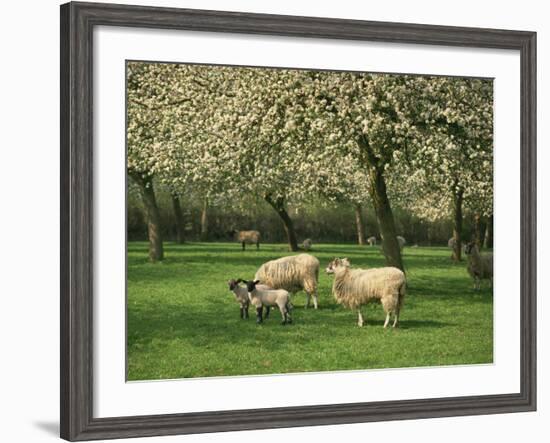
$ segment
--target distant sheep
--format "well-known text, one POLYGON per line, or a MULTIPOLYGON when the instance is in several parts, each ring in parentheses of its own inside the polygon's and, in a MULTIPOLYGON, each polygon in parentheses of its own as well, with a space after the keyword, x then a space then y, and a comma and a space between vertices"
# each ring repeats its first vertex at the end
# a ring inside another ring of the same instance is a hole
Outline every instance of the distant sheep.
POLYGON ((470 242, 465 245, 464 250, 465 253, 468 257, 467 271, 474 280, 474 289, 480 290, 481 280, 485 279, 489 279, 492 287, 493 281, 493 254, 481 255, 475 242, 470 242))
POLYGON ((453 237, 451 237, 448 241, 448 247, 453 250, 454 250, 456 242, 455 238, 453 237))
POLYGON ((230 232, 234 236, 236 241, 242 244, 242 249, 244 252, 246 244, 256 244, 257 250, 259 250, 261 237, 260 232, 255 230, 245 231, 238 231, 234 230, 230 232))
POLYGON ((377 244, 377 240, 375 236, 372 236, 367 239, 367 243, 371 246, 375 246, 377 244))
POLYGON ((308 238, 306 239, 305 239, 301 245, 301 248, 305 251, 310 251, 312 247, 312 240, 308 238))
MULTIPOLYGON (((290 314, 291 305, 290 302, 290 296, 289 292, 283 289, 260 289, 259 280, 252 281, 244 281, 247 287, 248 295, 250 301, 256 308, 258 324, 263 322, 262 313, 263 307, 265 307, 268 313, 271 306, 277 306, 281 312, 282 320, 282 324, 293 323, 290 314)), ((266 314, 267 319, 268 314, 266 314)))
MULTIPOLYGON (((239 285, 244 280, 240 279, 230 279, 227 283, 231 292, 235 295, 235 299, 240 306, 240 319, 249 319, 249 308, 250 300, 249 300, 247 288, 239 285)), ((258 289, 272 289, 267 286, 263 285, 258 285, 258 289)), ((269 315, 269 308, 267 308, 266 319, 269 315)))
POLYGON ((380 301, 387 316, 383 327, 386 328, 390 320, 390 313, 394 315, 393 328, 398 325, 399 317, 406 291, 406 281, 405 274, 399 269, 392 267, 388 267, 364 270, 365 269, 350 269, 350 261, 346 258, 342 259, 336 258, 326 267, 326 273, 334 275, 333 294, 337 302, 350 309, 358 311, 358 326, 362 327, 365 322, 361 311, 362 305, 380 301))
POLYGON ((399 246, 400 251, 402 251, 406 243, 406 242, 405 238, 401 236, 397 236, 396 238, 399 246))
POLYGON ((307 299, 306 308, 310 306, 310 302, 311 296, 313 296, 314 308, 318 309, 318 298, 317 291, 319 270, 320 264, 318 259, 308 254, 300 254, 298 255, 284 257, 264 263, 257 271, 254 280, 260 280, 262 283, 275 289, 284 289, 293 294, 301 290, 305 291, 307 295, 307 299))

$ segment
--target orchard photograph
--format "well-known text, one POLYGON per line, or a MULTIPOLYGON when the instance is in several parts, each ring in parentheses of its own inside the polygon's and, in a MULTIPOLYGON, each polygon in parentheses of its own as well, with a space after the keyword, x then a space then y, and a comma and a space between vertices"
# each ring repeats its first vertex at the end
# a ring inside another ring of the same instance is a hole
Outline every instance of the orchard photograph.
POLYGON ((493 78, 483 78, 130 61, 126 61, 127 232, 127 381, 485 364, 493 364, 493 78))

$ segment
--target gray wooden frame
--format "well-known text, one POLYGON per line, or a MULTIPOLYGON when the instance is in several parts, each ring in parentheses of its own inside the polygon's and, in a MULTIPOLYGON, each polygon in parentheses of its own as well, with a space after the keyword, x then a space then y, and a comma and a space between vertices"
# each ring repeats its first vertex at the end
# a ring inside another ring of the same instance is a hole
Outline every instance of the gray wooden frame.
POLYGON ((466 415, 532 411, 536 409, 536 33, 530 32, 317 18, 86 3, 69 3, 61 6, 61 256, 61 437, 70 441, 84 440, 319 425, 466 415), (463 47, 511 49, 519 51, 521 60, 521 252, 521 362, 521 393, 513 394, 361 403, 161 415, 93 418, 93 325, 92 318, 93 290, 93 226, 92 61, 93 28, 98 25, 262 34, 286 36, 457 46, 463 47))

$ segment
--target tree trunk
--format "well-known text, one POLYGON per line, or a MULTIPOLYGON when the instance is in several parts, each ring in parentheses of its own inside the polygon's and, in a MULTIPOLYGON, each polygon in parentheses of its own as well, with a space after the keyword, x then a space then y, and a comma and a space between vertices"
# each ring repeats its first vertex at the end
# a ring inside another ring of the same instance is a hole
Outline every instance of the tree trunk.
POLYGON ((474 232, 474 240, 479 251, 482 247, 481 228, 481 218, 478 212, 474 216, 473 230, 474 232))
POLYGON ((397 240, 397 234, 392 209, 388 198, 383 170, 372 166, 369 173, 369 192, 372 199, 382 239, 382 247, 386 260, 387 266, 392 266, 404 270, 399 244, 397 240))
POLYGON ((298 246, 297 239, 292 220, 287 212, 285 207, 284 198, 273 199, 270 195, 266 195, 265 200, 270 204, 280 217, 283 223, 283 226, 288 240, 289 250, 294 252, 298 250, 298 246))
POLYGON ((457 188, 454 193, 453 198, 453 235, 454 241, 453 260, 457 261, 461 261, 462 243, 462 230, 463 218, 462 214, 463 192, 463 188, 457 188))
POLYGON ((377 219, 382 240, 382 249, 388 266, 396 267, 402 270, 404 270, 399 244, 397 240, 397 234, 392 209, 388 198, 384 175, 385 165, 384 161, 376 156, 369 143, 368 139, 364 136, 361 136, 356 140, 362 156, 362 160, 368 167, 369 194, 370 194, 377 219))
POLYGON ((208 239, 208 202, 205 198, 201 214, 201 221, 200 240, 203 241, 207 241, 208 239))
POLYGON ((359 204, 355 204, 354 207, 357 232, 357 236, 358 244, 361 245, 365 245, 366 243, 365 229, 363 219, 362 210, 362 206, 359 204))
POLYGON ((487 221, 485 233, 484 238, 484 247, 487 248, 492 248, 493 246, 493 216, 492 214, 488 217, 487 221))
POLYGON ((145 207, 148 227, 149 251, 149 260, 152 262, 162 261, 164 257, 162 236, 161 231, 160 215, 153 187, 152 176, 143 177, 139 174, 130 174, 139 187, 143 202, 145 207))
POLYGON ((176 241, 178 244, 182 244, 185 242, 184 231, 184 224, 183 215, 179 198, 177 195, 173 194, 172 196, 172 200, 175 218, 176 241))

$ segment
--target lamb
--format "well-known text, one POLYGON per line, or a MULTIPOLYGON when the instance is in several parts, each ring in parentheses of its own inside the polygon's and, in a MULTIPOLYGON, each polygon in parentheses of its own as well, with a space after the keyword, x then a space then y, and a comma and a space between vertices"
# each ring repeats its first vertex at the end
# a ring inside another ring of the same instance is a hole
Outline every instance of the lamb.
POLYGON ((396 236, 400 251, 402 251, 406 243, 406 242, 405 238, 401 236, 396 236))
MULTIPOLYGON (((248 311, 249 309, 250 300, 249 300, 247 288, 239 285, 244 280, 240 279, 232 279, 227 282, 230 291, 234 293, 235 299, 240 305, 240 319, 248 319, 249 317, 248 311)), ((258 285, 258 289, 272 289, 267 286, 263 285, 258 285)), ((269 307, 266 313, 266 319, 269 315, 269 307)))
POLYGON ((293 322, 290 316, 291 303, 290 305, 290 296, 289 292, 283 289, 259 289, 260 280, 254 280, 250 281, 244 281, 247 287, 248 295, 250 302, 256 307, 257 319, 257 324, 263 323, 262 312, 264 305, 269 313, 270 306, 277 306, 281 312, 282 318, 282 325, 293 322))
POLYGON ((342 259, 336 258, 327 265, 326 274, 334 274, 333 294, 337 302, 352 310, 356 310, 358 315, 358 326, 362 327, 365 323, 361 310, 362 306, 371 302, 380 301, 386 314, 384 329, 388 326, 390 318, 392 312, 394 316, 393 328, 397 327, 399 320, 399 316, 404 300, 406 289, 406 281, 405 274, 399 269, 392 267, 388 267, 364 270, 365 269, 350 269, 350 261, 346 258, 342 259))
POLYGON ((367 239, 367 243, 371 246, 375 246, 377 244, 377 240, 375 236, 372 236, 367 239))
POLYGON ((305 290, 307 297, 306 309, 310 306, 311 295, 313 296, 314 308, 318 310, 318 298, 317 291, 319 271, 320 264, 318 259, 308 254, 300 254, 298 255, 284 257, 264 263, 258 270, 255 275, 254 280, 259 280, 263 283, 275 289, 283 289, 288 291, 293 294, 301 290, 305 290))
POLYGON ((301 246, 301 248, 305 251, 310 251, 312 247, 312 240, 308 238, 304 240, 301 246))
POLYGON ((481 282, 482 279, 489 279, 492 287, 493 283, 493 254, 481 255, 476 243, 472 241, 466 244, 464 248, 464 252, 468 257, 468 263, 467 270, 474 281, 474 289, 480 290, 481 282))
POLYGON ((261 237, 260 232, 255 230, 243 231, 238 231, 234 230, 230 233, 235 236, 236 241, 242 244, 242 249, 244 252, 246 244, 256 244, 257 250, 259 250, 261 237))

